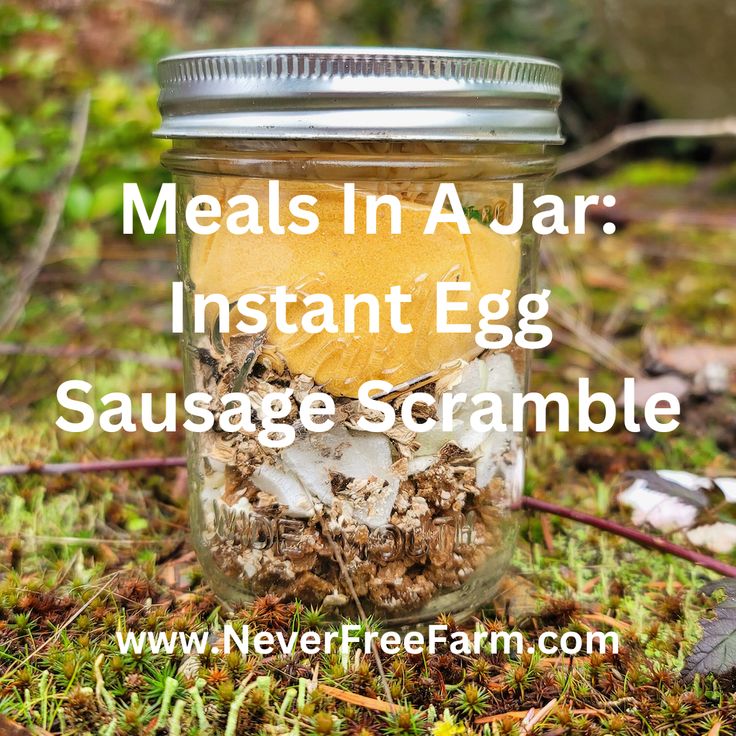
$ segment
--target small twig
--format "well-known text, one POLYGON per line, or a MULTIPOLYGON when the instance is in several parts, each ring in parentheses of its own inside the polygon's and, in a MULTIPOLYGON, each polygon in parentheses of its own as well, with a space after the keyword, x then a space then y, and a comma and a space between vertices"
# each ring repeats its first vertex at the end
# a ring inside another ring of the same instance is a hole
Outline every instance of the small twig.
POLYGON ((394 713, 400 710, 399 706, 393 703, 386 701, 361 695, 335 687, 320 683, 318 687, 321 691, 330 696, 348 703, 369 709, 389 713, 394 713))
POLYGON ((0 466, 0 476, 16 476, 26 474, 62 475, 70 473, 111 472, 111 471, 149 469, 167 467, 179 467, 186 466, 186 457, 168 457, 166 458, 143 458, 127 460, 106 460, 72 463, 35 463, 0 466))
POLYGON ((547 516, 543 516, 540 521, 543 540, 548 553, 552 554, 555 550, 554 541, 550 522, 547 516))
POLYGON ((634 142, 663 138, 692 138, 736 136, 736 117, 727 117, 713 120, 703 119, 679 120, 655 120, 621 126, 596 142, 561 157, 558 162, 557 169, 558 173, 565 173, 585 166, 600 159, 619 148, 634 142))
POLYGON ((170 537, 164 537, 159 539, 153 538, 134 539, 128 538, 105 538, 62 536, 38 535, 20 533, 14 536, 6 535, 0 536, 0 544, 2 544, 19 539, 33 543, 45 543, 61 545, 79 545, 83 546, 100 545, 140 545, 153 546, 159 544, 165 544, 170 541, 170 537))
POLYGON ((526 736, 532 732, 536 726, 545 720, 556 709, 558 702, 557 697, 548 702, 545 706, 538 710, 534 708, 530 709, 519 725, 519 732, 521 736, 526 736))
POLYGON ((53 346, 46 346, 11 343, 0 343, 0 355, 35 355, 63 359, 76 359, 95 358, 114 361, 128 361, 148 366, 173 370, 180 370, 183 365, 178 358, 162 357, 117 349, 110 349, 92 346, 84 347, 78 347, 65 345, 53 346))
POLYGON ((33 732, 2 714, 0 714, 0 733, 3 736, 33 736, 34 733, 38 736, 52 736, 49 732, 36 726, 33 732))
MULTIPOLYGON (((522 711, 510 711, 493 715, 476 718, 474 724, 479 725, 495 722, 509 718, 510 719, 520 720, 528 716, 530 711, 526 710, 522 711)), ((601 710, 590 708, 570 709, 570 715, 580 715, 605 716, 606 712, 601 710)))
MULTIPOLYGON (((365 623, 367 618, 360 599, 355 589, 351 576, 340 551, 329 529, 324 526, 323 531, 331 546, 336 561, 350 593, 362 622, 365 623)), ((394 704, 387 678, 385 673, 376 642, 372 639, 371 644, 371 649, 387 701, 392 705, 394 704)))
POLYGON ((519 503, 520 508, 551 514, 576 521, 625 538, 647 548, 654 549, 689 561, 727 577, 736 577, 736 567, 699 552, 691 550, 659 537, 653 536, 611 520, 598 517, 573 509, 564 507, 532 497, 524 496, 519 503))
POLYGON ((615 617, 600 613, 590 613, 586 614, 583 614, 579 617, 585 621, 593 621, 606 624, 614 628, 618 628, 627 631, 631 629, 630 624, 615 618, 615 617))
POLYGON ((0 334, 5 334, 13 329, 27 302, 31 290, 43 266, 56 234, 67 197, 70 185, 80 159, 86 135, 90 103, 90 91, 85 91, 79 97, 75 105, 70 132, 70 140, 67 163, 62 170, 56 187, 51 196, 33 246, 16 280, 16 287, 9 296, 4 308, 4 313, 0 318, 0 334))

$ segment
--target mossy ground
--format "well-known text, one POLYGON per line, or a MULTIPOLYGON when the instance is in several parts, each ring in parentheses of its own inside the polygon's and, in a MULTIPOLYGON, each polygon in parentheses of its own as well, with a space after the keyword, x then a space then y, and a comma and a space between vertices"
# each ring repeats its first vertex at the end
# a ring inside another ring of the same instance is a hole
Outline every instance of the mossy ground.
MULTIPOLYGON (((189 551, 183 474, 174 471, 3 478, 0 485, 0 714, 40 733, 201 733, 204 718, 216 733, 405 734, 521 733, 519 712, 541 707, 556 697, 560 706, 533 728, 533 733, 731 733, 736 726, 736 704, 729 682, 681 682, 678 671, 713 603, 697 592, 713 575, 684 561, 642 549, 604 533, 550 517, 525 516, 514 566, 496 605, 479 614, 480 626, 521 628, 532 641, 540 630, 618 629, 622 651, 573 659, 399 655, 383 661, 391 697, 402 709, 393 716, 352 704, 306 684, 316 682, 385 701, 384 686, 370 657, 315 656, 309 659, 204 656, 194 669, 200 681, 196 693, 180 671, 182 655, 120 656, 113 634, 119 628, 204 630, 218 628, 226 617, 263 627, 314 626, 321 613, 262 599, 256 609, 225 612, 209 592, 189 551), (486 725, 477 720, 499 715, 486 725)), ((666 344, 733 343, 736 338, 736 235, 707 217, 734 212, 732 196, 717 175, 697 176, 659 164, 619 173, 613 183, 623 205, 641 213, 614 237, 579 236, 546 240, 541 282, 554 288, 557 343, 535 359, 534 388, 572 392, 580 375, 590 375, 593 388, 615 392, 623 376, 612 367, 618 356, 639 367, 645 335, 666 344), (606 337, 609 352, 593 352, 585 338, 586 328, 606 337), (699 217, 677 221, 672 213, 679 207, 699 217)), ((168 282, 173 276, 173 244, 164 242, 144 248, 108 241, 97 263, 65 261, 47 266, 36 286, 25 319, 11 339, 28 344, 112 348, 161 357, 176 355, 176 340, 168 335, 168 282)), ((681 429, 673 435, 637 438, 621 430, 601 436, 551 432, 532 438, 527 492, 601 515, 621 516, 614 497, 627 469, 664 467, 722 474, 734 473, 734 439, 727 429, 735 407, 733 394, 687 402, 681 429)), ((1 359, 0 464, 183 454, 183 437, 164 434, 65 434, 56 430, 55 388, 66 378, 83 377, 102 393, 180 390, 180 374, 126 359, 21 356, 1 359)), ((586 181, 584 188, 599 192, 604 184, 586 181)))

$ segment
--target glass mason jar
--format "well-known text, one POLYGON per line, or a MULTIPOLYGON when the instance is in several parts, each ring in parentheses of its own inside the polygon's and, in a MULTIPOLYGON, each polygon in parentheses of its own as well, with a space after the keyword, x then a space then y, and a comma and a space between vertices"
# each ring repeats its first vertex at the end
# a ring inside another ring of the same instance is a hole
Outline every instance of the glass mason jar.
POLYGON ((163 159, 177 182, 179 276, 185 288, 185 389, 213 395, 216 417, 222 414, 225 394, 247 394, 254 429, 189 433, 190 515, 194 542, 207 580, 223 600, 244 602, 266 593, 330 609, 336 616, 373 614, 392 624, 418 623, 448 612, 462 618, 490 600, 515 545, 514 503, 523 489, 524 438, 521 432, 478 432, 470 425, 471 402, 442 405, 443 394, 495 392, 504 400, 504 415, 512 393, 526 390, 530 356, 522 349, 488 350, 478 346, 473 333, 437 330, 438 282, 467 282, 470 287, 447 298, 467 302, 467 311, 448 318, 478 326, 481 296, 508 292, 512 309, 504 321, 513 326, 518 298, 534 290, 538 243, 526 216, 520 233, 499 236, 487 224, 510 218, 512 183, 523 182, 526 213, 553 171, 545 146, 561 142, 556 111, 560 92, 560 68, 545 60, 480 53, 389 49, 227 49, 167 58, 160 63, 162 128, 157 134, 175 141, 163 159), (264 294, 267 325, 261 332, 244 331, 222 330, 214 308, 194 332, 194 294, 224 294, 233 309, 242 294, 264 294), (331 297, 337 331, 278 330, 269 298, 279 286, 299 296, 289 313, 293 323, 308 309, 302 300, 317 293, 331 297), (290 388, 293 405, 279 421, 294 427, 294 441, 282 448, 265 447, 257 438, 265 422, 264 395, 290 388), (471 229, 465 235, 455 223, 440 222, 431 236, 423 231, 440 183, 454 183, 471 229), (192 234, 183 218, 188 201, 205 193, 221 202, 220 228, 209 234, 192 234), (376 421, 381 415, 357 398, 361 384, 373 380, 385 380, 391 389, 370 395, 393 407, 399 419, 380 433, 361 429, 360 420, 376 421), (330 394, 336 407, 329 432, 306 431, 297 410, 317 390, 330 394), (307 235, 273 227, 268 212, 283 225, 293 220, 288 201, 295 195, 312 195, 320 225, 307 235), (227 203, 235 194, 255 197, 262 232, 233 233, 228 218, 243 207, 227 203), (370 195, 397 196, 401 232, 392 232, 392 205, 380 204, 373 234, 367 226, 370 195), (437 420, 428 432, 413 431, 401 419, 401 405, 419 391, 437 401, 416 401, 410 412, 416 423, 437 420), (394 286, 410 296, 396 328, 385 299, 394 286), (345 183, 354 184, 354 234, 344 233, 345 183), (345 294, 364 295, 364 303, 347 305, 345 294))

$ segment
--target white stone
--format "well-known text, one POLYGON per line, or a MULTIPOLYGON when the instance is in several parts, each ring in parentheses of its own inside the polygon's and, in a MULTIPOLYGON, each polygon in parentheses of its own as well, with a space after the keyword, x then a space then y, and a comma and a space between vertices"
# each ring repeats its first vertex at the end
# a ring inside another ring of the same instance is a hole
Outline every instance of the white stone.
POLYGON ((264 463, 257 468, 250 478, 252 483, 260 490, 267 492, 276 498, 277 502, 287 508, 287 512, 290 516, 303 517, 308 517, 312 515, 314 510, 314 502, 297 477, 284 468, 264 463))
POLYGON ((439 458, 433 455, 425 455, 423 456, 415 456, 408 461, 408 475, 414 475, 423 472, 430 468, 439 458))
POLYGON ((452 386, 453 393, 466 393, 469 400, 453 409, 453 431, 446 432, 441 429, 443 416, 441 403, 438 412, 438 422, 430 431, 416 435, 420 447, 409 465, 410 472, 419 472, 413 468, 426 469, 439 459, 438 454, 442 447, 451 442, 472 453, 478 450, 480 457, 476 469, 478 486, 487 485, 500 461, 500 455, 506 451, 513 436, 511 429, 504 432, 477 432, 470 424, 470 416, 477 408, 470 400, 474 395, 484 392, 498 393, 503 405, 503 421, 508 424, 512 415, 512 394, 521 390, 511 357, 503 352, 471 361, 463 370, 459 381, 452 386), (430 457, 432 461, 425 465, 425 457, 430 457))
POLYGON ((619 494, 618 499, 624 505, 632 509, 632 521, 639 526, 648 524, 663 532, 670 532, 691 528, 697 517, 698 509, 676 497, 658 491, 650 490, 645 479, 636 479, 626 490, 619 494))
POLYGON ((682 486, 692 491, 703 490, 708 489, 711 484, 708 479, 686 471, 665 469, 656 471, 659 476, 666 480, 682 486))
POLYGON ((399 486, 400 479, 392 469, 393 458, 389 439, 383 434, 364 432, 350 432, 342 425, 337 425, 325 433, 309 433, 296 439, 294 443, 282 452, 284 462, 289 470, 307 491, 327 505, 334 501, 331 486, 331 474, 338 473, 348 478, 359 480, 377 478, 388 484, 374 492, 365 504, 352 503, 351 507, 357 520, 373 528, 386 524, 392 512, 399 486))
POLYGON ((730 503, 736 502, 736 478, 720 477, 713 480, 723 494, 726 500, 730 503))
POLYGON ((484 487, 492 480, 501 464, 505 467, 506 463, 503 461, 502 457, 510 447, 515 435, 510 429, 506 432, 491 432, 488 437, 482 444, 480 448, 480 457, 476 463, 476 479, 475 484, 480 488, 484 487))
POLYGON ((521 388, 512 359, 508 354, 498 353, 486 358, 486 364, 488 371, 486 378, 485 390, 495 392, 501 397, 503 405, 503 419, 506 424, 511 423, 513 415, 512 394, 520 392, 521 388))
POLYGON ((723 554, 730 553, 736 545, 736 525, 724 522, 718 522, 713 524, 700 526, 690 530, 687 533, 688 540, 693 544, 697 546, 703 547, 716 554, 723 554))
POLYGON ((296 440, 294 444, 283 451, 281 456, 286 467, 301 483, 308 494, 327 505, 331 505, 334 499, 331 489, 331 482, 328 467, 315 451, 309 442, 296 440))

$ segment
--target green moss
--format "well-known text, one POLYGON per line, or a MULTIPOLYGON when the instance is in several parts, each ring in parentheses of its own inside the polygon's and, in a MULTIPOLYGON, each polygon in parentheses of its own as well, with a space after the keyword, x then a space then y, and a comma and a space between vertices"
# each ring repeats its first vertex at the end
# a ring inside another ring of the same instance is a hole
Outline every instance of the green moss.
POLYGON ((635 161, 624 165, 617 169, 615 173, 607 178, 606 183, 611 187, 633 186, 638 187, 671 186, 683 187, 692 183, 698 174, 698 167, 693 164, 664 160, 635 161))

